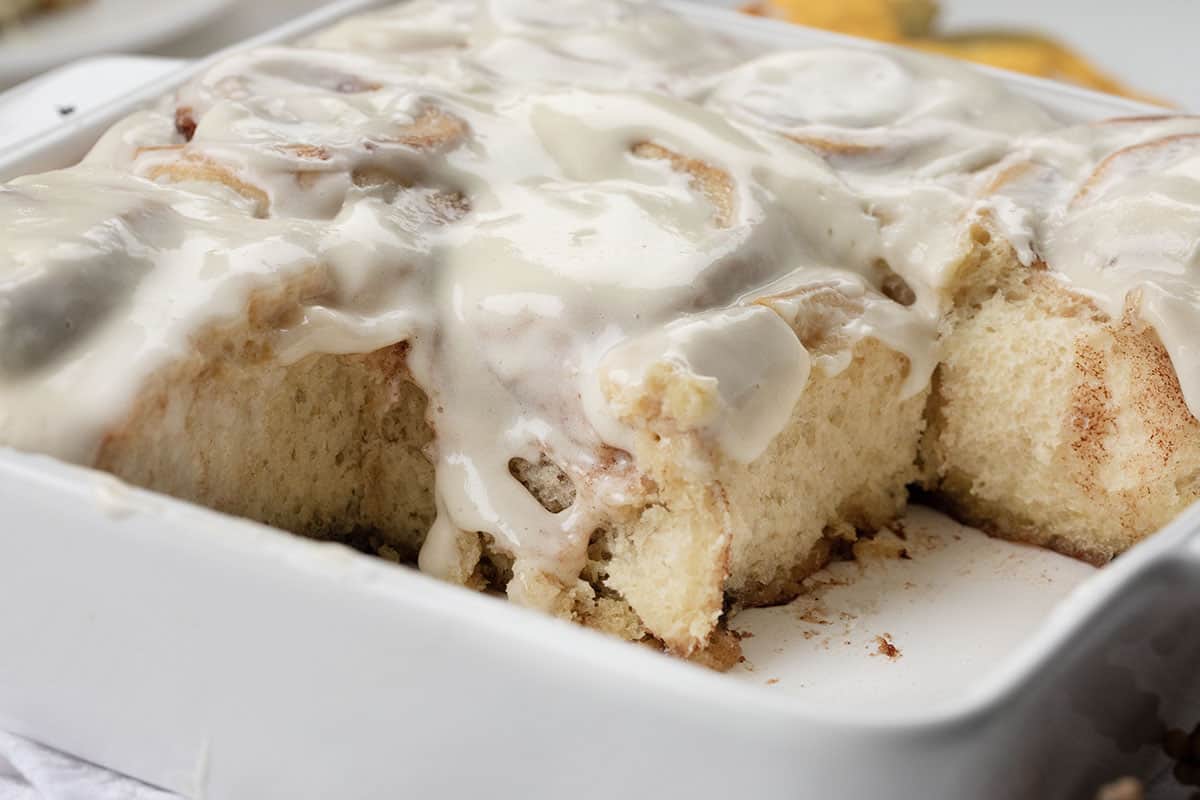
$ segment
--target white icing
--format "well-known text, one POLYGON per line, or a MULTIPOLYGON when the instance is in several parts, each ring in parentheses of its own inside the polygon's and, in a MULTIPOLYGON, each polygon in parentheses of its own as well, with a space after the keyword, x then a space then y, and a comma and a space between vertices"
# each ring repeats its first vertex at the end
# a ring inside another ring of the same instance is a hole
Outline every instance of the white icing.
MULTIPOLYGON (((625 340, 608 351, 599 364, 598 378, 611 384, 610 393, 643 392, 648 371, 655 366, 668 366, 692 392, 696 416, 688 420, 689 428, 701 430, 729 457, 747 464, 758 458, 787 422, 809 376, 810 358, 790 326, 776 313, 760 304, 721 309, 678 319, 641 336, 625 340)), ((611 443, 634 449, 627 432, 612 416, 607 403, 586 403, 592 424, 611 443)))
MULTIPOLYGON (((158 109, 137 113, 111 129, 80 167, 15 181, 0 192, 0 441, 86 463, 156 369, 192 352, 192 336, 208 324, 243 319, 250 292, 303 279, 312 284, 299 317, 272 335, 276 357, 287 363, 314 353, 360 353, 408 340, 410 371, 431 399, 438 517, 419 560, 422 569, 447 576, 456 564, 458 531, 483 531, 517 558, 510 594, 525 603, 528 576, 546 570, 569 582, 579 573, 590 532, 629 495, 638 420, 617 403, 663 368, 697 391, 693 415, 673 421, 731 459, 752 463, 785 425, 814 368, 828 374, 846 368, 855 342, 873 337, 910 360, 903 397, 923 390, 935 365, 939 289, 964 252, 963 228, 985 169, 1020 147, 1043 154, 1072 176, 1104 156, 1089 134, 1052 135, 1059 122, 989 79, 942 60, 850 50, 750 54, 647 3, 585 0, 551 4, 529 0, 418 0, 342 22, 299 43, 234 55, 191 81, 158 109), (508 473, 511 458, 557 462, 576 484, 576 503, 557 514, 546 510, 508 473), (792 329, 812 320, 820 291, 843 298, 823 350, 808 354, 792 329), (911 307, 888 299, 886 282, 899 274, 915 292, 911 307)), ((1196 387, 1195 221, 1192 161, 1171 161, 1173 174, 1142 189, 1119 180, 1045 231, 1029 212, 1055 193, 1035 191, 1036 203, 999 194, 988 199, 1027 254, 1050 252, 1065 280, 1110 298, 1137 285, 1146 318, 1160 330, 1190 392, 1196 387), (1121 252, 1121 280, 1098 279, 1097 254, 1121 252)))
POLYGON ((1176 117, 1144 120, 1116 120, 1023 137, 1012 156, 997 168, 997 193, 987 200, 1007 238, 1017 243, 1027 263, 1040 258, 1061 282, 1089 296, 1113 319, 1120 319, 1130 305, 1142 320, 1154 328, 1170 357, 1192 416, 1200 417, 1200 117, 1176 117))

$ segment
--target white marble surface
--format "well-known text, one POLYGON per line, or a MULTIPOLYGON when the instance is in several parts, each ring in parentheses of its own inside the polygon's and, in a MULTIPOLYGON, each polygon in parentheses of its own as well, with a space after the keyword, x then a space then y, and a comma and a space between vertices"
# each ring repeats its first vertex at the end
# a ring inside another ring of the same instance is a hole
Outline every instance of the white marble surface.
POLYGON ((179 800, 178 796, 42 746, 22 738, 0 731, 0 800, 179 800))

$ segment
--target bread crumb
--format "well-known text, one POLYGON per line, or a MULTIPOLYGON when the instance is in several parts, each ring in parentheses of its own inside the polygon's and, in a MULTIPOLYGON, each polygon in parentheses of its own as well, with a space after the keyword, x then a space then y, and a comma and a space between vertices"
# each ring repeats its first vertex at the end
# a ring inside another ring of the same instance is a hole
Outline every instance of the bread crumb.
POLYGON ((886 632, 880 636, 876 636, 875 640, 877 644, 877 652, 882 655, 886 656, 889 660, 897 660, 903 655, 892 639, 891 634, 886 632))

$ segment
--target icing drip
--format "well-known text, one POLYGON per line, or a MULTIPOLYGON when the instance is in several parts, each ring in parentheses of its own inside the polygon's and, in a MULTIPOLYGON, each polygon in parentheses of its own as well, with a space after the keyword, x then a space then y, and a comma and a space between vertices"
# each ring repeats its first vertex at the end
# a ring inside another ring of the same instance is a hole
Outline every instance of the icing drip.
POLYGON ((192 336, 206 325, 243 318, 250 293, 265 287, 300 284, 302 312, 272 332, 273 353, 287 363, 314 353, 362 353, 406 341, 411 375, 427 394, 435 442, 437 520, 419 559, 422 569, 444 575, 453 569, 459 531, 482 531, 517 559, 510 593, 522 601, 526 575, 544 571, 569 582, 580 572, 591 532, 628 493, 637 428, 621 404, 659 375, 683 377, 676 417, 730 459, 751 463, 785 425, 813 370, 831 374, 847 366, 854 343, 871 337, 909 358, 905 395, 923 390, 935 365, 940 288, 965 251, 964 225, 973 208, 989 204, 1028 256, 1037 251, 1069 282, 1119 308, 1136 289, 1143 315, 1164 337, 1195 410, 1200 383, 1197 365, 1197 164, 1191 144, 1104 161, 1122 136, 1142 142, 1150 133, 1070 128, 991 80, 943 60, 846 49, 752 54, 649 4, 611 0, 547 4, 528 0, 419 0, 346 20, 297 44, 237 54, 197 77, 158 107, 115 125, 79 167, 15 181, 0 192, 0 440, 85 463, 155 369, 189 354, 192 336), (550 460, 575 482, 575 503, 558 510, 546 509, 509 473, 512 459, 550 460), (979 200, 979 185, 1022 153, 1053 164, 1053 177, 979 200), (794 329, 828 325, 825 349, 808 353, 794 329), (840 298, 837 315, 815 315, 813 302, 832 294, 840 298))

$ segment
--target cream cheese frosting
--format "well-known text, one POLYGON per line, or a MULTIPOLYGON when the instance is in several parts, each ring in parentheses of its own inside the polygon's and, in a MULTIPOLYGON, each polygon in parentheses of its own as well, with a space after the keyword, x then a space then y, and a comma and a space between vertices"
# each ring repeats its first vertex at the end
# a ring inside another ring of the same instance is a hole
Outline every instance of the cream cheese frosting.
POLYGON ((1132 292, 1170 350, 1193 410, 1199 404, 1196 149, 1112 158, 1118 144, 1154 139, 1146 125, 1071 127, 991 79, 944 60, 850 49, 753 54, 645 2, 417 1, 348 19, 297 44, 235 54, 192 80, 158 108, 140 112, 115 126, 77 168, 15 180, 0 191, 0 440, 85 463, 155 369, 187 354, 192 336, 205 325, 239 318, 252 291, 316 273, 321 291, 307 299, 301 319, 275 334, 274 351, 286 362, 315 353, 365 352, 406 340, 413 377, 430 398, 438 517, 419 562, 430 573, 449 572, 457 531, 482 531, 515 556, 518 600, 525 569, 577 576, 591 531, 627 492, 635 431, 612 402, 662 368, 685 374, 708 398, 693 420, 698 433, 729 459, 751 463, 783 427, 812 372, 844 369, 855 342, 871 337, 909 358, 906 396, 925 389, 935 364, 941 286, 965 252, 965 221, 985 209, 1069 283, 1118 311, 1132 292), (546 457, 576 480, 577 502, 559 513, 544 509, 508 472, 510 459, 546 457), (840 349, 809 354, 793 330, 811 291, 848 297, 853 312, 838 321, 840 349), (995 172, 1021 157, 1049 164, 1056 177, 996 194, 982 193, 995 172), (1099 170, 1085 193, 1076 183, 1099 170))

